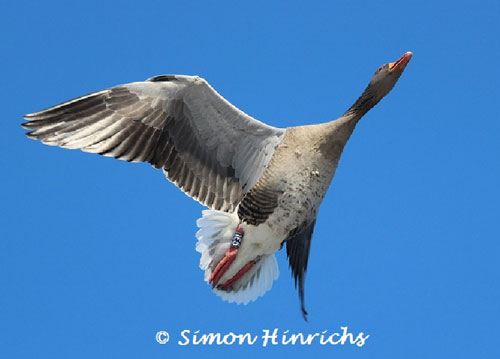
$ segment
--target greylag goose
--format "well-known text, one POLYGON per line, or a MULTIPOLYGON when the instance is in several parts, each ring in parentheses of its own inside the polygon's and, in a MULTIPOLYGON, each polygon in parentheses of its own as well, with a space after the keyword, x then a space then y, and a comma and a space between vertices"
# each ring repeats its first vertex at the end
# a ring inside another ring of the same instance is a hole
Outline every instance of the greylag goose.
POLYGON ((201 253, 200 268, 205 271, 204 277, 215 293, 227 301, 247 304, 270 290, 279 273, 274 254, 285 244, 290 267, 299 295, 302 314, 306 320, 307 313, 304 304, 304 283, 312 235, 319 207, 333 177, 343 149, 359 120, 393 88, 412 56, 408 51, 396 62, 383 65, 375 73, 361 96, 340 118, 323 124, 292 127, 284 129, 272 127, 256 120, 238 109, 223 98, 203 79, 197 76, 171 75, 156 76, 145 81, 121 85, 86 95, 36 113, 25 115, 26 122, 21 125, 28 130, 27 136, 49 145, 95 153, 132 162, 148 162, 154 167, 162 170, 166 177, 189 196, 208 207, 197 222, 198 228, 196 250, 201 253))

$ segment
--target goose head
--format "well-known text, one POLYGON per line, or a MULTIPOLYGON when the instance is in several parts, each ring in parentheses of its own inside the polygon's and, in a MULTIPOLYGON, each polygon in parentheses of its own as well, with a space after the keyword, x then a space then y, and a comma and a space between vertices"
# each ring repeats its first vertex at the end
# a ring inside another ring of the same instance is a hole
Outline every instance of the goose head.
POLYGON ((359 118, 362 116, 380 101, 385 96, 391 91, 406 67, 412 57, 412 52, 407 52, 396 61, 380 66, 373 76, 370 82, 362 94, 354 104, 354 105, 350 107, 346 114, 352 114, 359 118))

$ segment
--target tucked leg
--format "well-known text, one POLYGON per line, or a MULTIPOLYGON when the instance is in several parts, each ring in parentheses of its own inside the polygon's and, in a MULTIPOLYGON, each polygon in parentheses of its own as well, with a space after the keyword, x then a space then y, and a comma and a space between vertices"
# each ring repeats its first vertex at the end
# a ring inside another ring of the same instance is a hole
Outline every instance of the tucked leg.
MULTIPOLYGON (((217 286, 221 278, 228 269, 236 257, 244 235, 244 232, 241 226, 237 227, 230 246, 226 252, 224 258, 219 262, 209 278, 209 282, 213 288, 217 286)), ((252 267, 247 267, 251 263, 255 263, 253 260, 246 265, 233 277, 227 281, 220 287, 225 290, 245 273, 239 274, 246 268, 245 272, 252 267)))

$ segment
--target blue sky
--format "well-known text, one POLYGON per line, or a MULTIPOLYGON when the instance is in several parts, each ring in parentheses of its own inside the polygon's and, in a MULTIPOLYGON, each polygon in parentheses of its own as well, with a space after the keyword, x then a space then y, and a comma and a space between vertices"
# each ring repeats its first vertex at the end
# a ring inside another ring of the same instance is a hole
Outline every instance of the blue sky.
POLYGON ((0 357, 10 358, 102 357, 149 358, 216 356, 260 357, 313 355, 346 358, 498 357, 499 353, 499 239, 500 121, 498 108, 500 8, 498 1, 475 1, 294 2, 114 2, 89 0, 84 2, 0 2, 0 17, 3 119, 0 123, 0 202, 2 206, 0 242, 0 357), (90 154, 45 146, 24 136, 21 116, 93 91, 162 74, 200 75, 236 106, 256 118, 274 126, 283 127, 324 122, 338 117, 355 101, 379 66, 395 60, 408 50, 415 55, 394 90, 359 123, 345 150, 333 182, 321 208, 313 239, 306 282, 306 304, 310 314, 308 324, 301 319, 298 299, 283 251, 278 254, 281 276, 269 293, 247 307, 225 303, 211 293, 198 266, 199 254, 194 251, 196 223, 203 207, 187 197, 147 164, 131 164, 90 154), (181 330, 261 335, 265 329, 307 333, 342 331, 341 326, 371 335, 362 348, 353 345, 267 346, 179 346, 181 330), (169 331, 172 340, 163 346, 154 341, 157 330, 169 331))

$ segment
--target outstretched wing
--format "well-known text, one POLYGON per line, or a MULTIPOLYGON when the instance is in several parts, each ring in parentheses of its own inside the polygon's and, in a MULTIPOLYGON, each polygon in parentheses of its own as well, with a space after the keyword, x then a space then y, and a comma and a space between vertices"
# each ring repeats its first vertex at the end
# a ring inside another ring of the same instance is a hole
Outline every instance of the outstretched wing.
POLYGON ((311 241, 315 223, 314 221, 297 232, 286 240, 286 249, 290 267, 295 281, 295 287, 298 287, 302 313, 304 319, 307 321, 307 313, 304 302, 304 288, 305 274, 307 267, 311 241))
POLYGON ((213 210, 233 211, 245 192, 255 184, 267 165, 275 149, 283 138, 284 130, 269 126, 252 118, 232 105, 216 92, 205 80, 195 76, 163 75, 145 81, 122 85, 81 97, 36 113, 26 115, 23 127, 31 131, 27 133, 29 137, 40 140, 45 144, 91 152, 133 162, 147 162, 163 170, 167 178, 187 194, 213 210))

